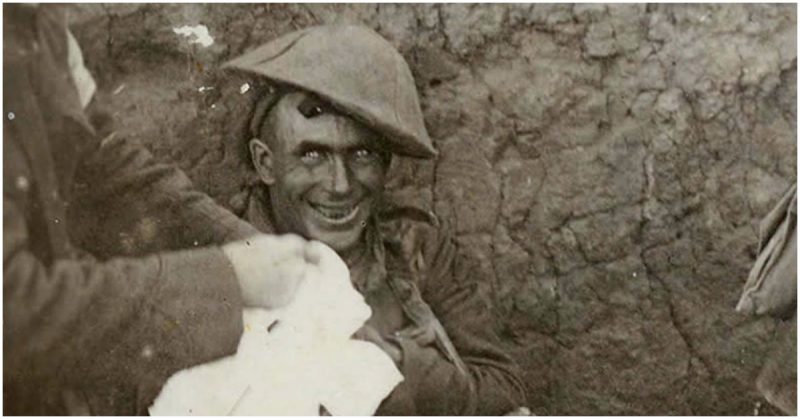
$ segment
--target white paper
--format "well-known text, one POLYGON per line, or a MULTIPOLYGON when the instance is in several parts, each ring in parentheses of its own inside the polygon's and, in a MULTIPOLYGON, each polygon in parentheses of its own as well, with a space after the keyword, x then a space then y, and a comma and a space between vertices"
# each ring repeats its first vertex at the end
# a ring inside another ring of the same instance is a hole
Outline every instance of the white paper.
POLYGON ((168 416, 187 415, 291 415, 317 416, 321 405, 332 415, 366 416, 374 414, 381 402, 403 378, 388 355, 374 344, 350 339, 371 315, 371 310, 351 284, 347 267, 333 251, 326 247, 319 265, 309 271, 293 302, 287 307, 277 310, 248 309, 243 312, 244 330, 236 355, 178 372, 170 378, 149 410, 150 415, 168 416))

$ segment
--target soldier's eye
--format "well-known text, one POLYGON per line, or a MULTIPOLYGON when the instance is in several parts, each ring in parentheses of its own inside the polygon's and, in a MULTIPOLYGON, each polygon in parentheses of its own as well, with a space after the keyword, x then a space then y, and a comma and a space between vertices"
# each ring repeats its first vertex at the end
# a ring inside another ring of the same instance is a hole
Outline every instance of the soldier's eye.
POLYGON ((372 151, 362 148, 355 150, 354 153, 355 157, 360 158, 358 159, 363 159, 371 157, 373 155, 372 151))
POLYGON ((355 162, 360 163, 371 163, 378 160, 378 153, 375 152, 366 148, 359 148, 352 151, 352 157, 355 162))
POLYGON ((322 157, 322 155, 319 151, 315 150, 309 150, 302 153, 301 157, 301 161, 306 164, 314 164, 320 161, 322 157))

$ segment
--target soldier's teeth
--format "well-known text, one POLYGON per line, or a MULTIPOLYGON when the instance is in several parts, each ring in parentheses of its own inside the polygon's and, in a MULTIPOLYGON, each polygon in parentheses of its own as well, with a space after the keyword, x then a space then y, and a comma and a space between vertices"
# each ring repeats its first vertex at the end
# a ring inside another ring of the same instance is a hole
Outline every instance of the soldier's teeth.
POLYGON ((318 205, 312 205, 313 208, 322 215, 327 218, 336 221, 344 221, 348 220, 354 216, 358 207, 354 206, 341 208, 334 208, 326 207, 318 205))

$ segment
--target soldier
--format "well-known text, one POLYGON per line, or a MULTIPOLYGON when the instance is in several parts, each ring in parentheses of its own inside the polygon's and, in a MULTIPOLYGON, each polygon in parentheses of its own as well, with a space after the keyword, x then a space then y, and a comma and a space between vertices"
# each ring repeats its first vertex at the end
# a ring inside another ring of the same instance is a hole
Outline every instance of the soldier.
POLYGON ((761 222, 758 255, 749 274, 736 310, 753 316, 764 315, 787 321, 789 327, 782 327, 779 332, 782 336, 776 339, 764 365, 756 380, 756 387, 770 403, 782 410, 786 414, 795 416, 797 412, 797 228, 797 185, 793 184, 774 207, 761 222))
POLYGON ((510 358, 499 349, 486 300, 480 296, 477 278, 456 278, 453 269, 455 246, 433 215, 389 202, 383 193, 387 170, 393 154, 429 159, 437 156, 425 128, 410 68, 396 49, 372 30, 354 26, 321 26, 290 33, 227 63, 226 67, 257 76, 271 86, 257 97, 245 146, 260 181, 250 187, 242 201, 242 215, 264 233, 293 233, 328 244, 347 262, 353 283, 373 310, 373 315, 356 337, 376 343, 394 360, 406 378, 384 402, 377 414, 396 415, 500 415, 524 403, 524 390, 510 358))
POLYGON ((108 118, 91 118, 84 108, 91 103, 95 84, 84 67, 79 47, 68 31, 60 8, 50 5, 34 6, 14 4, 4 6, 3 155, 3 413, 8 415, 125 414, 144 413, 167 377, 179 370, 234 353, 242 332, 242 306, 275 307, 290 301, 308 263, 313 263, 319 249, 299 237, 267 237, 191 188, 187 177, 174 167, 155 163, 145 150, 134 146, 95 123, 108 118), (273 264, 278 259, 292 261, 282 269, 273 264))

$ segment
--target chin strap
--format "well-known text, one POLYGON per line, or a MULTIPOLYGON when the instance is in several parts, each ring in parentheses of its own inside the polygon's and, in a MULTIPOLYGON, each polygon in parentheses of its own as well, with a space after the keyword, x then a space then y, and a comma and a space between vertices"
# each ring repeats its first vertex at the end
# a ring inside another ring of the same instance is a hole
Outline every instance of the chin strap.
MULTIPOLYGON (((423 347, 433 343, 443 356, 450 362, 454 364, 459 372, 465 377, 469 376, 466 364, 462 360, 443 327, 428 304, 423 300, 418 284, 425 278, 428 273, 421 247, 411 223, 404 223, 398 232, 386 240, 380 241, 390 247, 391 251, 387 254, 381 245, 379 265, 386 266, 388 284, 395 295, 400 301, 404 314, 414 323, 412 327, 401 332, 402 335, 413 339, 423 347)), ((429 214, 418 209, 414 209, 417 214, 423 214, 427 222, 429 214)))

